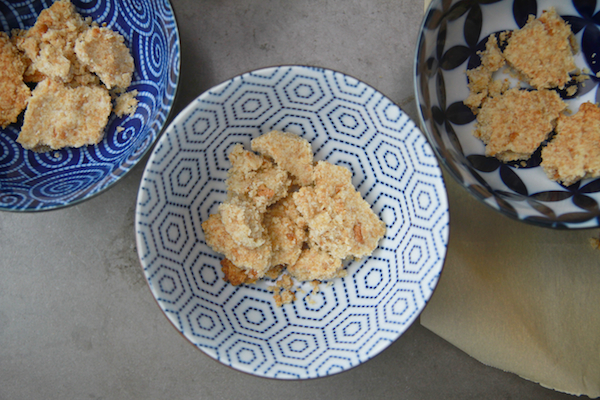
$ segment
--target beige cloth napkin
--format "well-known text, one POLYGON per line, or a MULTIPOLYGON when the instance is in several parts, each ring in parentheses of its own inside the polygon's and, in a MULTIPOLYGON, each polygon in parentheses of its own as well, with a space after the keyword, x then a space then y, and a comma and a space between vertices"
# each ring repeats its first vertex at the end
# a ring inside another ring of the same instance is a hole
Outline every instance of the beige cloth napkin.
POLYGON ((563 392, 595 398, 600 396, 600 250, 594 249, 589 239, 599 234, 599 230, 561 231, 538 227, 515 221, 503 216, 477 201, 450 177, 445 175, 450 201, 450 237, 446 262, 436 289, 420 318, 421 324, 483 363, 518 375, 547 387, 563 392))

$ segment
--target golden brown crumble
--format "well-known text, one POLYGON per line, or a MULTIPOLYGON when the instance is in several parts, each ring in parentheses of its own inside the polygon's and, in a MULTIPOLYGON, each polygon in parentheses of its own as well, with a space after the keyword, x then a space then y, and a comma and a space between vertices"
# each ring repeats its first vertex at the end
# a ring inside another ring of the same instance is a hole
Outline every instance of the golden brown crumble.
POLYGON ((483 105, 478 113, 477 124, 474 135, 482 140, 486 145, 485 151, 487 156, 493 156, 505 162, 524 159, 528 159, 553 130, 555 122, 561 112, 565 109, 566 105, 555 91, 546 90, 530 91, 513 88, 501 95, 488 99, 483 105))
POLYGON ((353 187, 350 170, 321 161, 314 164, 309 143, 298 136, 288 133, 274 131, 252 140, 252 148, 265 154, 258 154, 246 150, 240 145, 235 145, 229 155, 231 165, 227 180, 228 198, 219 208, 219 212, 210 216, 202 225, 207 243, 214 250, 224 255, 230 264, 224 272, 229 282, 247 283, 244 272, 254 279, 266 278, 274 279, 285 270, 275 286, 271 286, 277 304, 282 305, 295 299, 292 277, 299 281, 330 280, 344 275, 343 261, 348 258, 360 258, 371 254, 385 233, 385 225, 373 212, 368 204, 353 187))
POLYGON ((513 31, 504 52, 505 58, 512 67, 527 77, 528 81, 534 88, 543 89, 557 87, 562 89, 571 78, 569 73, 575 71, 576 67, 573 55, 575 51, 573 47, 571 38, 573 34, 569 26, 556 12, 554 8, 550 8, 548 11, 544 11, 540 17, 536 19, 533 15, 529 16, 528 22, 520 29, 513 31))
POLYGON ((25 149, 36 150, 42 146, 52 149, 58 149, 66 146, 71 147, 80 147, 84 145, 95 144, 101 140, 104 134, 103 130, 108 120, 111 109, 111 101, 108 92, 99 86, 81 86, 73 88, 48 78, 38 84, 33 91, 25 113, 23 125, 17 140, 25 149))
POLYGON ((133 115, 137 109, 138 101, 135 97, 139 94, 137 90, 132 90, 132 91, 124 93, 120 95, 116 98, 115 104, 113 110, 116 116, 121 117, 125 115, 133 115))
POLYGON ((3 95, 0 98, 0 125, 3 128, 12 123, 16 122, 19 115, 26 106, 30 95, 30 89, 23 81, 23 74, 25 70, 25 65, 22 58, 17 49, 5 33, 0 32, 0 68, 3 72, 0 75, 0 91, 3 95))
MULTIPOLYGON (((34 25, 29 30, 13 29, 10 40, 4 32, 0 36, 0 50, 4 73, 0 81, 0 123, 3 127, 16 121, 18 116, 25 108, 24 124, 17 140, 24 148, 36 151, 44 151, 95 144, 102 140, 112 106, 108 89, 118 86, 122 91, 129 86, 134 68, 133 59, 120 34, 107 28, 99 28, 89 17, 84 19, 69 0, 54 1, 50 7, 41 11, 34 25), (37 84, 32 93, 24 82, 37 84)), ((136 91, 124 94, 117 99, 114 111, 119 116, 133 113, 137 106, 136 91)))
POLYGON ((583 178, 594 178, 600 176, 600 109, 594 104, 587 102, 581 105, 577 113, 571 116, 561 115, 556 126, 556 136, 547 146, 542 149, 542 161, 541 165, 550 179, 559 181, 568 186, 583 178))
POLYGON ((98 75, 108 89, 115 87, 122 88, 126 88, 130 86, 134 69, 134 60, 124 42, 123 36, 109 28, 91 27, 78 37, 74 50, 79 61, 91 71, 98 75))
POLYGON ((490 36, 486 45, 486 51, 480 54, 482 65, 467 72, 470 94, 464 102, 478 116, 473 134, 486 144, 486 156, 493 156, 502 161, 526 160, 548 139, 549 143, 541 151, 541 165, 550 179, 569 185, 581 179, 600 176, 600 149, 597 144, 600 140, 600 113, 596 104, 584 103, 577 114, 573 115, 556 91, 547 89, 564 89, 567 96, 571 97, 577 94, 577 83, 585 84, 589 70, 578 70, 573 55, 579 50, 570 27, 551 7, 538 18, 530 16, 525 26, 514 31, 500 34, 500 40, 506 42, 505 50, 501 52, 494 35, 490 36), (492 75, 503 62, 502 57, 510 67, 509 74, 534 87, 530 90, 508 87, 506 83, 493 80, 492 75), (554 137, 550 137, 553 130, 557 133, 554 137))
POLYGON ((241 284, 247 284, 256 282, 256 277, 251 275, 251 271, 242 269, 235 266, 231 261, 226 258, 221 261, 222 271, 224 274, 224 281, 231 283, 233 286, 237 286, 241 284))

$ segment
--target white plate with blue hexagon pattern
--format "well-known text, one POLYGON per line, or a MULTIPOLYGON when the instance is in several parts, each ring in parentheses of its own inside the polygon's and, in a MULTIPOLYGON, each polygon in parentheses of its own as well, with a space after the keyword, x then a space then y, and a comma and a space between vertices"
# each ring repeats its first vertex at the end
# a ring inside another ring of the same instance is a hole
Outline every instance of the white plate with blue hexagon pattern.
POLYGON ((283 379, 304 379, 330 375, 347 370, 377 355, 405 332, 423 310, 437 283, 445 259, 449 229, 449 219, 447 195, 438 162, 423 134, 399 107, 371 87, 347 75, 326 69, 300 66, 285 66, 256 70, 231 79, 202 94, 175 118, 158 142, 146 166, 138 196, 135 222, 138 253, 150 288, 164 314, 181 334, 209 356, 235 369, 259 376, 283 379), (293 303, 276 307, 268 280, 235 287, 223 281, 220 263, 222 256, 206 245, 201 224, 226 199, 227 155, 234 144, 241 143, 248 149, 251 139, 272 130, 288 131, 302 136, 311 143, 316 158, 349 168, 353 175, 353 183, 387 226, 387 233, 371 256, 346 263, 347 277, 337 279, 314 295, 310 283, 304 283, 293 303))

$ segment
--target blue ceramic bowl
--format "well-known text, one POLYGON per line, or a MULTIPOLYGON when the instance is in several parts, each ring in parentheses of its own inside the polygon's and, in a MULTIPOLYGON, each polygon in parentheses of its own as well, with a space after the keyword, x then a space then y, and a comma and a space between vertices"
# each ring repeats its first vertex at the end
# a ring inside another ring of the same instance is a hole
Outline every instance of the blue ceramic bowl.
POLYGON ((202 94, 176 117, 159 140, 147 164, 138 196, 136 211, 137 248, 147 281, 160 307, 177 330, 209 356, 236 369, 259 376, 283 379, 304 379, 334 374, 351 368, 373 357, 397 339, 417 318, 436 286, 446 253, 449 218, 446 191, 436 158, 422 133, 401 109, 368 85, 341 73, 318 68, 292 66, 258 70, 231 79, 202 94), (301 135, 311 143, 315 158, 348 168, 353 174, 352 182, 387 226, 387 232, 372 255, 346 264, 348 276, 334 280, 313 296, 311 283, 304 283, 294 303, 276 307, 267 281, 235 287, 223 281, 220 262, 223 257, 206 244, 201 224, 227 197, 225 181, 230 166, 227 155, 238 142, 249 149, 251 139, 272 130, 282 130, 301 135))
MULTIPOLYGON (((135 61, 135 70, 130 90, 137 89, 139 105, 134 115, 121 118, 111 115, 103 141, 98 145, 40 153, 24 150, 16 141, 22 120, 0 131, 0 210, 17 211, 35 211, 56 209, 81 202, 110 187, 134 166, 151 147, 165 124, 173 103, 179 79, 180 53, 179 35, 172 7, 168 0, 145 1, 127 0, 72 0, 79 13, 109 27, 123 35, 135 61)), ((0 26, 5 33, 15 28, 25 29, 32 26, 40 12, 51 5, 51 1, 28 0, 24 1, 3 0, 0 4, 0 26)))
POLYGON ((549 180, 540 166, 539 149, 524 167, 518 163, 503 163, 494 158, 486 157, 483 143, 472 135, 476 117, 462 102, 469 94, 465 70, 478 66, 480 62, 477 51, 483 50, 490 34, 522 27, 530 14, 539 16, 542 11, 552 6, 571 26, 580 49, 575 61, 582 70, 588 69, 590 78, 580 87, 576 97, 560 94, 573 111, 584 101, 600 102, 598 88, 600 65, 594 59, 600 40, 598 9, 595 2, 536 0, 527 1, 501 0, 472 1, 468 0, 433 0, 428 9, 422 25, 415 60, 415 90, 420 109, 421 124, 434 150, 453 177, 480 201, 505 215, 518 220, 542 226, 563 229, 593 228, 600 226, 600 179, 586 179, 567 187, 549 180))

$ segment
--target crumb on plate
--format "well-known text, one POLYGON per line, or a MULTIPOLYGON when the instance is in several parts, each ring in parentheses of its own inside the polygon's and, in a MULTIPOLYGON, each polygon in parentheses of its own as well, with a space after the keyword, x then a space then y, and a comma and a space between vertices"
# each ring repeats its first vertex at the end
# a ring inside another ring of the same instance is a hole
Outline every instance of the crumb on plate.
POLYGON ((273 291, 274 293, 273 297, 278 308, 285 304, 289 304, 296 300, 294 289, 294 283, 290 276, 284 273, 278 281, 277 281, 275 286, 270 286, 269 290, 273 291))
POLYGON ((122 117, 125 115, 133 115, 136 110, 138 105, 138 101, 135 97, 139 94, 137 90, 134 90, 127 92, 120 95, 116 98, 115 103, 113 110, 117 117, 122 117))

